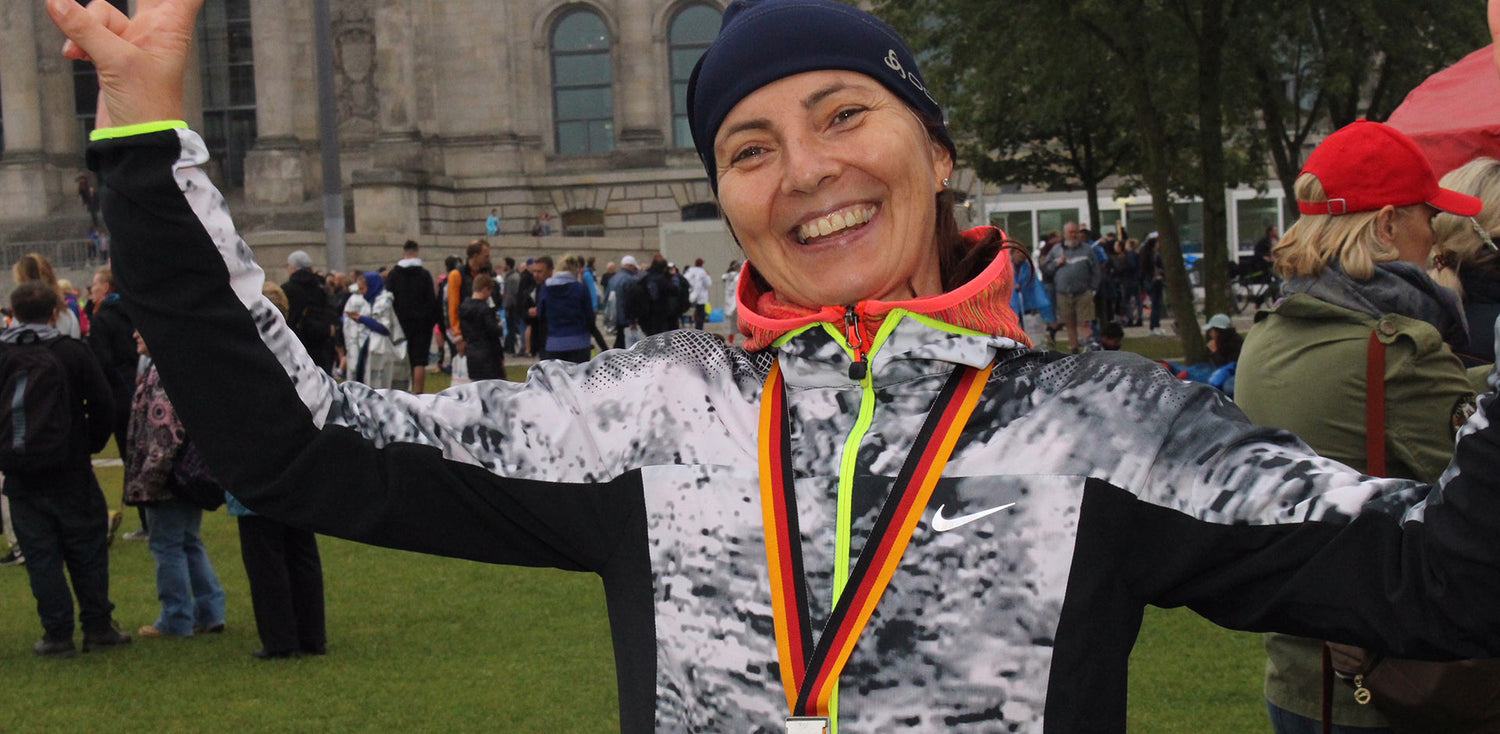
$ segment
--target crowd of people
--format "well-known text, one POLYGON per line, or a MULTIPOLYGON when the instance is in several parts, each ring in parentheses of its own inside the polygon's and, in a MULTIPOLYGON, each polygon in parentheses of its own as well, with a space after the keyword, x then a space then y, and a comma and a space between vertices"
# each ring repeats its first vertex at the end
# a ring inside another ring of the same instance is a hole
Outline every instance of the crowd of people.
POLYGON ((1055 341, 1058 332, 1067 331, 1067 348, 1075 353, 1100 343, 1105 325, 1118 324, 1123 327, 1150 325, 1152 335, 1165 335, 1161 325, 1163 314, 1163 274, 1156 233, 1149 234, 1144 242, 1128 237, 1123 228, 1096 236, 1085 223, 1067 222, 1061 231, 1051 231, 1038 240, 1035 249, 1022 248, 1017 262, 1015 291, 1023 298, 1014 303, 1035 346, 1063 346, 1055 341), (1039 266, 1033 270, 1031 259, 1039 266))
MULTIPOLYGON (((97 269, 84 301, 66 280, 57 279, 49 260, 33 252, 13 264, 14 287, 5 310, 6 329, 0 335, 0 378, 8 407, 0 418, 10 446, 0 464, 4 472, 0 504, 9 550, 0 564, 26 567, 45 634, 33 647, 38 656, 57 658, 76 655, 73 617, 75 596, 84 653, 128 645, 135 639, 115 622, 109 592, 109 550, 124 515, 109 508, 90 461, 113 436, 124 468, 120 507, 136 507, 141 527, 121 537, 145 540, 154 560, 160 615, 134 632, 139 638, 183 638, 226 631, 226 596, 201 536, 202 513, 228 503, 239 523, 241 546, 261 648, 253 656, 268 659, 326 653, 321 564, 314 534, 256 517, 225 492, 197 452, 162 384, 145 342, 122 307, 110 266, 97 269)), ((267 284, 265 295, 290 317, 285 291, 267 284)))
MULTIPOLYGON (((400 387, 421 395, 429 366, 468 380, 504 377, 506 356, 585 362, 598 351, 629 346, 644 337, 685 326, 704 330, 715 285, 700 257, 684 271, 657 252, 645 268, 630 254, 596 272, 596 258, 575 255, 493 258, 489 241, 477 238, 466 247, 463 256, 448 256, 437 276, 424 265, 418 242, 407 240, 402 259, 390 268, 327 274, 314 269, 311 257, 300 249, 287 257, 288 279, 282 286, 292 305, 288 323, 320 367, 337 378, 354 380, 377 388, 400 387)), ((723 303, 732 304, 739 274, 737 261, 721 276, 723 303)))

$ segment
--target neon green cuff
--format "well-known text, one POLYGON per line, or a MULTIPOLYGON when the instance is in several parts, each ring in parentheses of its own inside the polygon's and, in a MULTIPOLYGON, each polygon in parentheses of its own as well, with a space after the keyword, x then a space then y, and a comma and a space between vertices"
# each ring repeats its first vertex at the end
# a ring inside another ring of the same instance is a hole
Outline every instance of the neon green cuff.
POLYGON ((115 127, 94 129, 90 134, 90 142, 141 135, 167 130, 187 128, 187 122, 180 120, 165 120, 115 127))

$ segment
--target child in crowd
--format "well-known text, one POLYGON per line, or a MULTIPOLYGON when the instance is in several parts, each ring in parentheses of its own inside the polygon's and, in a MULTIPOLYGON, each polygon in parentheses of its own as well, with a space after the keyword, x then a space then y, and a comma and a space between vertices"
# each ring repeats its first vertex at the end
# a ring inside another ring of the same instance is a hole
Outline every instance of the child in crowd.
POLYGON ((490 301, 495 289, 494 278, 482 273, 474 277, 471 296, 460 305, 459 314, 461 330, 467 343, 466 354, 470 379, 475 380, 504 378, 505 374, 502 339, 503 333, 495 310, 490 301))

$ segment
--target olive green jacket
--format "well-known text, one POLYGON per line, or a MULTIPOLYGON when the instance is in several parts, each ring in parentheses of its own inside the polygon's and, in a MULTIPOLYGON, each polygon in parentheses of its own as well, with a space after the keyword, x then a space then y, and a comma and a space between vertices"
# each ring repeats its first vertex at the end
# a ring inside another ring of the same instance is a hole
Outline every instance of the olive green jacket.
MULTIPOLYGON (((1430 323, 1391 313, 1379 319, 1299 293, 1287 298, 1247 334, 1237 368, 1236 401, 1254 423, 1292 430, 1318 453, 1363 471, 1366 467, 1365 426, 1367 348, 1373 330, 1386 346, 1386 475, 1435 482, 1452 457, 1456 429, 1472 410, 1474 394, 1462 364, 1430 323)), ((1268 701, 1297 714, 1317 720, 1321 717, 1322 641, 1278 635, 1266 635, 1267 669, 1265 693, 1268 701)), ((1385 727, 1385 720, 1370 706, 1357 705, 1348 686, 1335 687, 1334 722, 1346 726, 1385 727)))

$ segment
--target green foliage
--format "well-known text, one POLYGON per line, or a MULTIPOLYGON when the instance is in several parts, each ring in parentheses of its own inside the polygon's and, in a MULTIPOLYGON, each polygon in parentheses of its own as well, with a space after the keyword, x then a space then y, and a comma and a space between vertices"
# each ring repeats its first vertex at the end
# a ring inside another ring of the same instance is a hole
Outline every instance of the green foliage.
MULTIPOLYGON (((1361 116, 1384 120, 1410 89, 1427 76, 1486 42, 1483 5, 1465 0, 1384 0, 1374 3, 1346 0, 1018 0, 1001 4, 986 0, 877 0, 876 10, 902 30, 922 58, 929 84, 948 105, 964 161, 988 181, 1086 190, 1097 222, 1097 184, 1112 173, 1123 174, 1126 188, 1144 187, 1155 200, 1169 291, 1187 293, 1188 279, 1168 204, 1173 196, 1198 196, 1205 206, 1206 307, 1210 313, 1229 309, 1223 189, 1263 178, 1267 153, 1288 190, 1302 161, 1304 144, 1317 129, 1331 130, 1361 116)), ((1185 354, 1206 356, 1200 334, 1189 329, 1181 334, 1185 354)), ((1173 317, 1183 322, 1196 320, 1190 298, 1172 298, 1173 317)))
POLYGON ((935 93, 944 100, 963 160, 985 180, 1004 184, 1027 183, 1048 190, 1084 189, 1089 195, 1091 221, 1099 221, 1097 188, 1107 177, 1128 172, 1138 151, 1127 131, 1127 117, 1116 92, 1123 67, 1102 62, 1107 52, 1085 35, 1061 40, 1035 31, 1066 21, 1054 3, 999 4, 977 0, 923 0, 912 3, 885 1, 880 10, 921 51, 924 73, 935 93))

